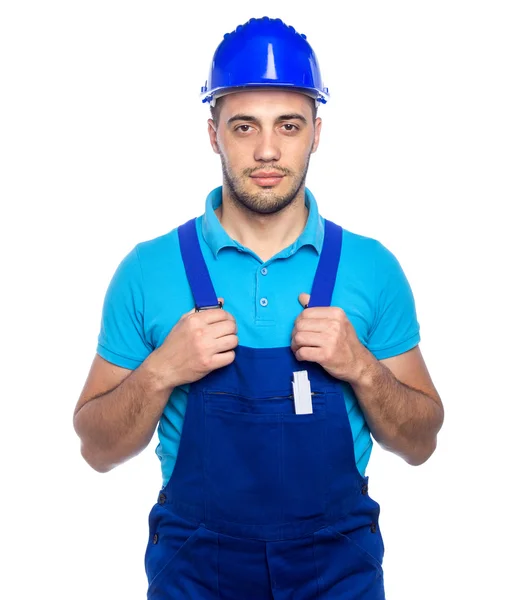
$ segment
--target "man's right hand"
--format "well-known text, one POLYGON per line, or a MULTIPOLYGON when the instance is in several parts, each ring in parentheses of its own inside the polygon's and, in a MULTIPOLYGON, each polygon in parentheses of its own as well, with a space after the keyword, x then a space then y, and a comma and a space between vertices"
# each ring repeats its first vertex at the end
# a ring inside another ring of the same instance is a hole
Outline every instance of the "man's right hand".
POLYGON ((150 357, 153 364, 153 369, 158 372, 158 378, 162 386, 172 388, 199 380, 210 372, 233 362, 235 355, 234 348, 238 345, 237 326, 234 317, 222 308, 196 312, 195 309, 183 315, 170 332, 161 346, 154 351, 150 357))

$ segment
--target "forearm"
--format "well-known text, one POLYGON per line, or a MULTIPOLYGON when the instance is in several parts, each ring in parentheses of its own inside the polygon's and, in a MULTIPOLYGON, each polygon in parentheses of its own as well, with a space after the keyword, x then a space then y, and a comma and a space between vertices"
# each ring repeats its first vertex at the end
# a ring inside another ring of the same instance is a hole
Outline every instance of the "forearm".
POLYGON ((389 369, 373 357, 368 361, 357 380, 351 383, 372 434, 380 445, 405 459, 409 464, 418 465, 426 461, 435 450, 437 434, 442 426, 444 415, 442 405, 438 397, 430 396, 406 385, 397 380, 389 369))
POLYGON ((82 442, 82 455, 91 466, 101 472, 105 472, 141 452, 151 440, 157 424, 173 389, 162 384, 159 378, 155 357, 151 355, 147 359, 113 390, 89 400, 75 415, 74 420, 75 429, 82 442))

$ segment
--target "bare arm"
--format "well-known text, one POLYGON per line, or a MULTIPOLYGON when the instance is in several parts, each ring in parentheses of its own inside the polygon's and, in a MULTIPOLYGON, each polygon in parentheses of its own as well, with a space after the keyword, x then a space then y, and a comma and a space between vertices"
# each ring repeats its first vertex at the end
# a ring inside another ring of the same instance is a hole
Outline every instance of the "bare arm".
POLYGON ((370 353, 365 357, 360 376, 351 383, 367 422, 374 437, 382 447, 399 455, 410 464, 419 465, 426 461, 435 450, 437 434, 441 428, 444 417, 443 405, 431 379, 418 346, 400 355, 379 361, 370 353))
POLYGON ((83 457, 92 467, 101 472, 106 472, 142 451, 150 441, 173 388, 162 384, 154 371, 152 355, 133 372, 107 362, 96 354, 83 390, 74 412, 74 427, 82 442, 81 449, 83 457))
POLYGON ((97 471, 106 472, 142 451, 151 440, 157 424, 173 390, 177 386, 198 380, 211 371, 231 363, 234 359, 234 349, 238 343, 235 320, 231 314, 223 310, 216 309, 199 312, 192 311, 184 315, 173 328, 162 345, 151 353, 139 367, 132 371, 112 365, 98 356, 94 360, 88 378, 74 412, 74 427, 82 442, 81 450, 84 458, 97 471))
MULTIPOLYGON (((442 425, 444 417, 443 405, 431 379, 418 346, 400 355, 380 361, 360 342, 352 325, 343 310, 337 307, 306 308, 296 320, 292 335, 291 347, 298 360, 309 360, 321 365, 333 376, 351 384, 373 436, 384 448, 397 454, 413 465, 419 465, 426 461, 435 450, 437 434, 442 425)), ((299 298, 304 306, 309 300, 308 294, 302 294, 299 298)))

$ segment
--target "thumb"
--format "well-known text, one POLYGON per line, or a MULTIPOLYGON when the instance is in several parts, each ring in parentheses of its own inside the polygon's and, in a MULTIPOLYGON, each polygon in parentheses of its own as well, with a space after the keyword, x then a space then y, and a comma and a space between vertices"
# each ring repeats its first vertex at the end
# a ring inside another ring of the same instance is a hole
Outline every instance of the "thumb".
POLYGON ((301 305, 305 308, 308 303, 309 303, 310 299, 310 295, 305 293, 301 293, 298 298, 299 301, 301 305))

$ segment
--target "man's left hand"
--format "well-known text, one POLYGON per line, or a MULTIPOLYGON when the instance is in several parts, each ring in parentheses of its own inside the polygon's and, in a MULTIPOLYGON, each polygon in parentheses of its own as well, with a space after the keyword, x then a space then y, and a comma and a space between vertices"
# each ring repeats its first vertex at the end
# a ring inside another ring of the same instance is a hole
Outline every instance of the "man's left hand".
MULTIPOLYGON (((292 339, 291 348, 299 362, 303 360, 318 363, 330 374, 336 378, 350 383, 358 380, 365 369, 376 361, 375 357, 360 343, 354 328, 343 310, 338 307, 315 307, 306 309, 297 317, 292 333, 292 339)), ((303 293, 299 295, 299 302, 305 307, 309 301, 310 295, 303 293)))

